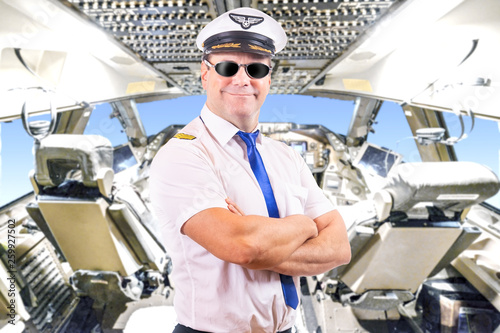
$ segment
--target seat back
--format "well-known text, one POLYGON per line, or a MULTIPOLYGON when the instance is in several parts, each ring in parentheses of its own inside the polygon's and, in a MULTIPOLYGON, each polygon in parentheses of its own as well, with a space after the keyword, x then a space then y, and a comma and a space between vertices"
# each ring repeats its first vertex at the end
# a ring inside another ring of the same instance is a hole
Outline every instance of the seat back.
POLYGON ((414 293, 422 282, 433 270, 437 264, 460 235, 462 231, 458 223, 451 225, 436 224, 432 226, 426 226, 422 223, 384 223, 368 241, 352 260, 342 273, 341 279, 354 292, 361 294, 369 290, 408 290, 414 293))
POLYGON ((64 255, 70 264, 73 270, 93 270, 118 272, 123 276, 131 275, 141 267, 141 263, 133 256, 127 246, 127 242, 107 212, 109 204, 103 197, 95 200, 58 200, 54 198, 42 197, 38 203, 40 209, 64 255))
POLYGON ((161 246, 143 223, 142 219, 147 216, 147 207, 136 204, 128 205, 124 194, 120 197, 111 195, 113 152, 110 142, 105 138, 94 135, 52 135, 42 140, 36 151, 36 165, 33 182, 38 186, 38 206, 53 236, 73 270, 108 271, 118 272, 123 276, 129 276, 145 265, 149 268, 159 270, 165 253, 161 246))

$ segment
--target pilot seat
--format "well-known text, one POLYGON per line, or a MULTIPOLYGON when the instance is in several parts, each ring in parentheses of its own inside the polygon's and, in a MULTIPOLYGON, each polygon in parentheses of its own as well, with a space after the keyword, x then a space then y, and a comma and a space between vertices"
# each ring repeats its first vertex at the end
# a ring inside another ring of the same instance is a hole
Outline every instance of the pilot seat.
POLYGON ((28 211, 40 228, 53 243, 70 265, 73 273, 70 280, 79 295, 88 296, 94 300, 94 307, 104 331, 117 332, 116 328, 123 328, 128 316, 123 316, 127 303, 131 304, 145 297, 150 297, 152 292, 165 281, 168 258, 162 245, 156 238, 150 228, 152 215, 140 195, 130 184, 114 184, 113 159, 113 149, 109 140, 101 136, 93 135, 54 134, 42 139, 35 147, 35 169, 30 176, 37 198, 37 204, 28 206, 28 211))
POLYGON ((488 168, 474 162, 426 162, 424 163, 403 163, 391 170, 383 187, 373 195, 373 219, 353 224, 348 230, 352 254, 352 261, 327 273, 326 278, 338 282, 338 286, 329 292, 333 298, 354 308, 387 311, 414 299, 415 294, 426 278, 433 276, 442 270, 475 240, 480 235, 480 230, 465 223, 465 214, 471 206, 482 202, 498 192, 500 184, 496 175, 488 168))

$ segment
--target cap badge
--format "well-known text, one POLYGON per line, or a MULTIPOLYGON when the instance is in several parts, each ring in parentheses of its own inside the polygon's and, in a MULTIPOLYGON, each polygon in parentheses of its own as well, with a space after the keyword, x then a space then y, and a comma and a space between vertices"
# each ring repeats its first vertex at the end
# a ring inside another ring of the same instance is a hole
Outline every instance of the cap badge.
POLYGON ((264 17, 259 17, 243 15, 233 14, 229 14, 229 15, 232 20, 237 23, 240 24, 243 29, 249 29, 252 25, 256 25, 259 24, 264 21, 264 17))

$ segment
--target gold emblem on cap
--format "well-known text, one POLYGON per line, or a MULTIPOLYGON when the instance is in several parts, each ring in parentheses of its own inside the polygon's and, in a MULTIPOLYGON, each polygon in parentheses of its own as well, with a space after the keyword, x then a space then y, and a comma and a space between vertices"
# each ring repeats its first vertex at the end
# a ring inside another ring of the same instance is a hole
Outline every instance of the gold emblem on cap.
POLYGON ((224 43, 226 44, 221 44, 213 46, 212 49, 224 48, 228 48, 230 47, 235 48, 239 48, 241 47, 241 43, 224 43))
POLYGON ((264 21, 264 17, 260 17, 245 15, 240 15, 232 13, 233 14, 229 14, 230 18, 236 23, 240 24, 240 26, 244 29, 249 29, 251 26, 260 24, 264 21))
POLYGON ((261 47, 259 46, 248 44, 249 47, 253 50, 258 50, 263 51, 268 53, 272 53, 272 51, 261 47))

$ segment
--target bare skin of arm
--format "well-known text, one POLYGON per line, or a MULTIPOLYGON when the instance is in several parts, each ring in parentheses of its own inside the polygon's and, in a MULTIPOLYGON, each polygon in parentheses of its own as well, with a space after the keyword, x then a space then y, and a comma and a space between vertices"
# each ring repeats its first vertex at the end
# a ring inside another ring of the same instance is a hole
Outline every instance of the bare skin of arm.
MULTIPOLYGON (((335 267, 348 263, 351 257, 350 247, 344 222, 338 211, 333 210, 314 219, 318 230, 318 236, 307 240, 290 255, 286 260, 275 266, 268 269, 279 273, 294 276, 314 275, 323 273, 335 267)), ((228 209, 236 215, 242 216, 243 212, 239 209, 237 205, 229 199, 227 199, 228 209)))
POLYGON ((307 240, 316 237, 318 233, 315 221, 303 215, 294 215, 279 219, 253 215, 243 216, 222 208, 210 208, 196 214, 184 223, 181 231, 221 260, 237 264, 250 269, 270 269, 282 263, 288 258, 307 240))

